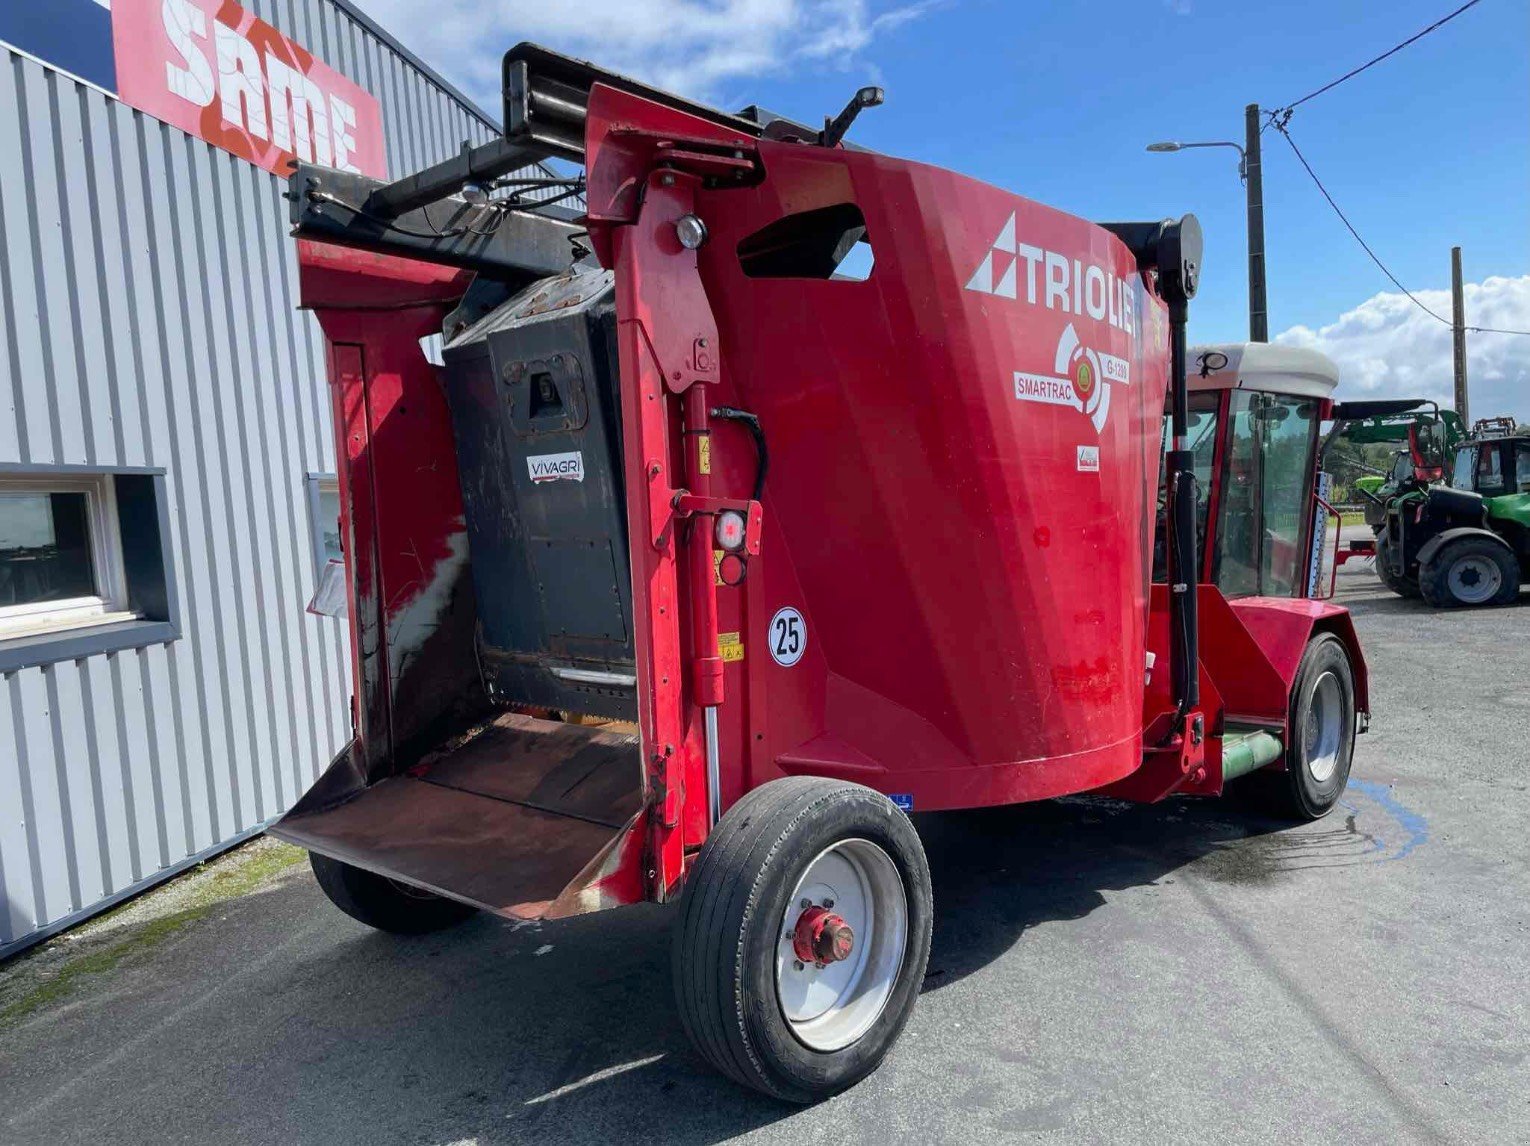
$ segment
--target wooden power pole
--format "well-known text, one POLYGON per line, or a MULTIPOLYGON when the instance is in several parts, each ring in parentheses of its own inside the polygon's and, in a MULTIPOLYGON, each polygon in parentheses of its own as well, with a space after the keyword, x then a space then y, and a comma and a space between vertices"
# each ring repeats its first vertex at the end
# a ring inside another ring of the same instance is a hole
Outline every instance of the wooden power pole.
POLYGON ((1464 425, 1471 426, 1469 413, 1466 350, 1466 328, 1463 279, 1460 247, 1452 247, 1451 252, 1452 286, 1452 318, 1455 409, 1464 425))
POLYGON ((1244 154, 1244 173, 1246 186, 1248 250, 1250 341, 1269 342, 1266 280, 1260 113, 1259 104, 1248 104, 1245 110, 1246 136, 1244 154))

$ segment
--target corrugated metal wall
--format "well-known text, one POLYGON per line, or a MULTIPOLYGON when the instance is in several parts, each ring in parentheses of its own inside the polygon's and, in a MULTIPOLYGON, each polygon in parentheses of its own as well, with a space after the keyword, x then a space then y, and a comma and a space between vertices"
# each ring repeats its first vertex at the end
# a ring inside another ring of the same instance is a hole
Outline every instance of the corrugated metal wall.
MULTIPOLYGON (((347 657, 340 623, 303 612, 315 579, 303 475, 335 470, 319 331, 296 307, 297 280, 280 179, 15 52, 0 51, 0 462, 164 467, 184 637, 172 643, 0 674, 0 956, 258 829, 294 801, 342 744, 349 724, 347 657)), ((411 60, 330 0, 246 0, 246 6, 378 97, 384 114, 390 174, 404 173, 446 157, 467 137, 481 143, 493 128, 411 60)))

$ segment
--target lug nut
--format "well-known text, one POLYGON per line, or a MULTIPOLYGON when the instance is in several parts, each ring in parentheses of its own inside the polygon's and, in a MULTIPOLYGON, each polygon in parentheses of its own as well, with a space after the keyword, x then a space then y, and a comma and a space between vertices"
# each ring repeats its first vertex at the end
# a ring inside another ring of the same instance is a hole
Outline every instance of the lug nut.
POLYGON ((827 909, 832 909, 835 905, 834 899, 830 898, 826 898, 823 902, 823 907, 827 909))
POLYGON ((800 961, 794 961, 793 965, 795 970, 800 971, 804 970, 804 964, 800 961))
POLYGON ((805 910, 812 906, 811 900, 807 898, 803 898, 800 902, 800 907, 805 910))

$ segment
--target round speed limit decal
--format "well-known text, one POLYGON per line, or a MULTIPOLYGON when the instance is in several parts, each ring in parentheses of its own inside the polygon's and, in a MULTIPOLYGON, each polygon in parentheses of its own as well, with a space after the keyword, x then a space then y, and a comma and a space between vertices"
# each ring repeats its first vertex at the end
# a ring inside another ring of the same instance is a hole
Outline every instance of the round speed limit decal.
POLYGON ((771 619, 768 632, 768 646, 772 657, 777 664, 788 667, 798 664, 805 650, 806 642, 806 627, 802 615, 796 608, 785 607, 778 610, 771 619))

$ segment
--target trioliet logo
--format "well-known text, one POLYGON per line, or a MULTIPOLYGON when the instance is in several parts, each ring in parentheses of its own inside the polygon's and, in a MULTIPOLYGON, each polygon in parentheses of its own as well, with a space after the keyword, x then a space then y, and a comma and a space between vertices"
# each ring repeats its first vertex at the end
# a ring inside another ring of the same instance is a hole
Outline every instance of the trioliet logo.
POLYGON ((1021 241, 1017 235, 1017 213, 1012 211, 964 289, 1014 301, 1023 297, 1025 303, 1105 322, 1127 333, 1135 333, 1138 283, 1136 278, 1120 278, 1107 268, 1021 241))

